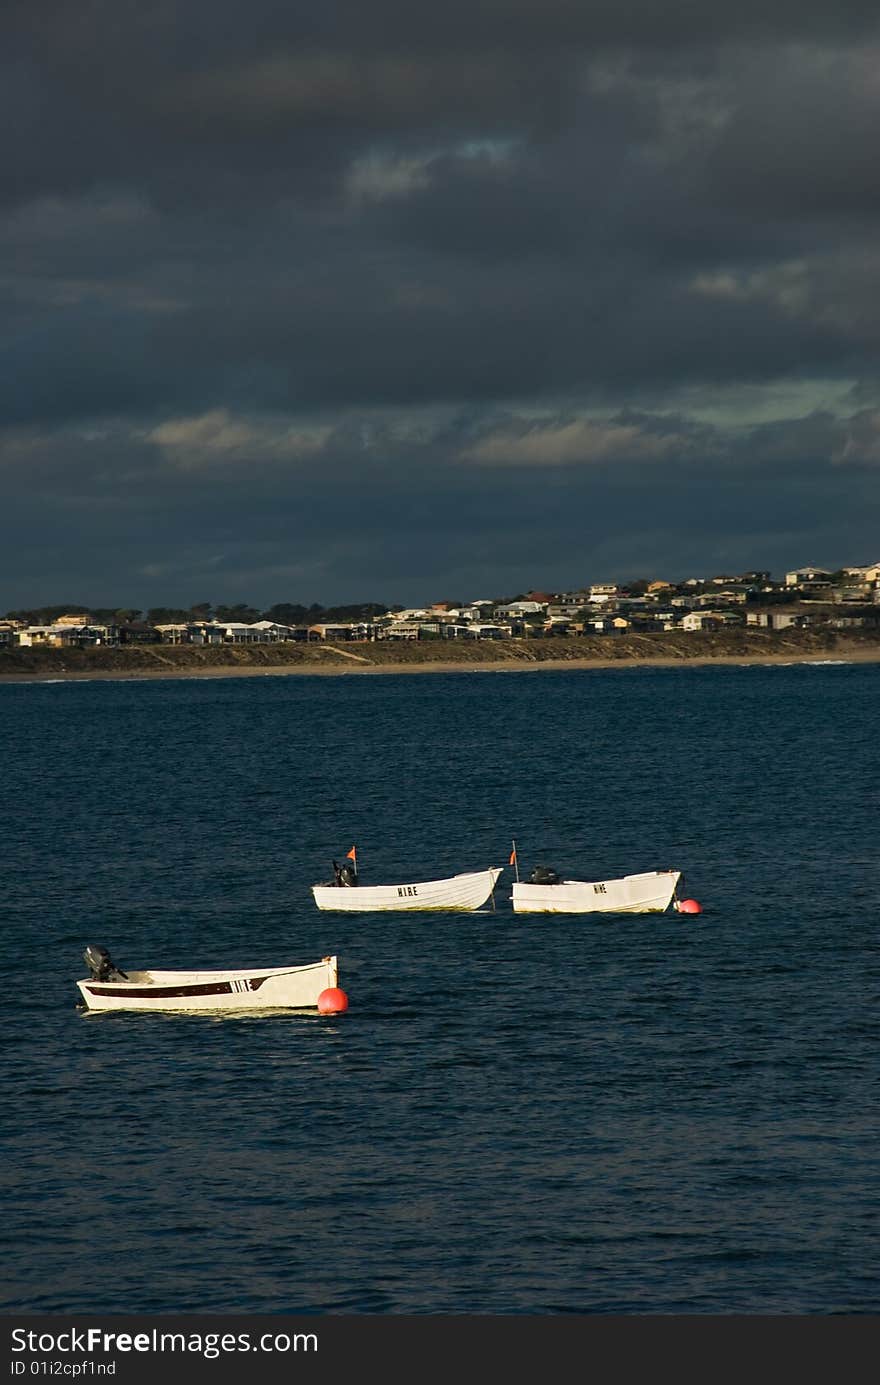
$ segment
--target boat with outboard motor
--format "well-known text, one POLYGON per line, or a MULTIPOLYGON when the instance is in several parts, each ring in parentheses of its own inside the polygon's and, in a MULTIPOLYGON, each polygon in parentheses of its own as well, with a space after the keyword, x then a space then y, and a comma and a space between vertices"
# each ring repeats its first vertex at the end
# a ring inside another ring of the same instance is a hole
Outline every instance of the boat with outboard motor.
POLYGON ((316 1009, 321 1013, 342 1013, 348 1006, 348 998, 338 985, 337 956, 328 956, 315 963, 267 968, 255 966, 230 970, 204 970, 181 971, 149 969, 125 972, 116 966, 105 948, 89 944, 83 955, 91 975, 76 982, 81 994, 83 1007, 90 1011, 215 1011, 285 1009, 316 1009))
POLYGON ((650 871, 611 880, 585 881, 562 879, 552 870, 537 868, 526 881, 515 882, 512 887, 512 906, 514 912, 575 913, 663 913, 674 901, 675 890, 682 873, 676 870, 650 871))
POLYGON ((614 879, 591 881, 564 879, 554 870, 545 866, 536 866, 524 882, 519 879, 516 844, 514 842, 509 863, 517 868, 517 878, 512 887, 512 909, 518 913, 617 914, 664 913, 671 905, 676 911, 684 913, 701 913, 701 907, 694 899, 680 899, 677 895, 683 872, 676 869, 646 871, 614 879))
POLYGON ((334 861, 334 880, 311 885, 312 895, 318 908, 324 910, 371 912, 387 911, 477 911, 490 900, 494 909, 494 888, 504 868, 490 868, 445 878, 378 885, 363 885, 359 882, 356 847, 352 847, 347 856, 352 863, 340 866, 334 861))

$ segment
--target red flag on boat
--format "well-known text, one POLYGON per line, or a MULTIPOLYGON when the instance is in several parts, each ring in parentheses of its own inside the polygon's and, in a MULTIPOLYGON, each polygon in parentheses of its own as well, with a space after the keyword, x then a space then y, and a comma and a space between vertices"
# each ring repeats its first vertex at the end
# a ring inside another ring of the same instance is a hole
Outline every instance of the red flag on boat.
POLYGON ((352 860, 356 863, 357 856, 356 853, 356 848, 354 845, 347 854, 347 858, 352 860))

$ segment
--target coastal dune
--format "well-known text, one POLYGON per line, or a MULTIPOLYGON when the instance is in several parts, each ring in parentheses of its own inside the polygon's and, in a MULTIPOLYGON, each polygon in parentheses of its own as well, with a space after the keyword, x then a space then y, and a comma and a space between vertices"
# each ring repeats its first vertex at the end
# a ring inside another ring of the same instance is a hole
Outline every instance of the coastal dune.
POLYGON ((880 662, 880 631, 792 630, 781 632, 739 630, 716 633, 703 632, 464 641, 433 640, 360 642, 347 645, 321 642, 207 646, 140 645, 117 648, 70 649, 14 647, 0 650, 0 682, 13 682, 58 679, 216 677, 299 674, 363 674, 613 668, 624 665, 671 666, 694 664, 790 663, 829 660, 880 662))

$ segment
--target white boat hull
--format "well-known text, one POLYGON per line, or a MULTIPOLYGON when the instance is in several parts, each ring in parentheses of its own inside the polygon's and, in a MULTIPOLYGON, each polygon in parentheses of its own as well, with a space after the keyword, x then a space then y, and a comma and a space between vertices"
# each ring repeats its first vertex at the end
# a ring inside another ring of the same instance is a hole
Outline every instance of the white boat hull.
POLYGON ((253 1010, 281 1008, 314 1009, 323 990, 338 986, 337 957, 331 956, 317 963, 291 967, 263 968, 255 967, 231 971, 170 971, 154 970, 129 972, 125 981, 78 980, 77 984, 87 1010, 188 1011, 253 1010))
POLYGON ((461 874, 447 879, 376 886, 321 884, 312 885, 312 891, 317 907, 322 910, 351 911, 475 911, 487 903, 503 868, 491 868, 478 872, 461 874))
POLYGON ((585 914, 601 913, 628 914, 663 913, 673 901, 681 872, 674 869, 630 875, 620 879, 592 882, 565 880, 553 885, 546 885, 517 882, 512 886, 512 908, 517 913, 552 913, 585 914))

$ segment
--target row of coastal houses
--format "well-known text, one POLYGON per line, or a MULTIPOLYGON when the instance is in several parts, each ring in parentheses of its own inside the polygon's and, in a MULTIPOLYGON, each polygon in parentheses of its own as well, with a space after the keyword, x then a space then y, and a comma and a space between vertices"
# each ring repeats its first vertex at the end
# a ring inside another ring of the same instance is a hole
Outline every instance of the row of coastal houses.
POLYGON ((606 582, 563 593, 531 592, 521 599, 503 602, 482 599, 459 607, 448 603, 391 611, 367 621, 320 621, 305 625, 288 625, 264 618, 249 622, 202 619, 156 624, 147 621, 101 622, 82 610, 59 616, 51 625, 36 625, 13 619, 0 620, 0 647, 117 647, 144 644, 237 645, 291 641, 329 641, 447 639, 491 639, 618 634, 653 631, 695 632, 736 627, 777 630, 823 626, 837 629, 880 628, 880 562, 832 573, 814 566, 787 572, 782 582, 774 582, 766 572, 688 580, 675 584, 660 580, 633 584, 630 589, 606 582))

